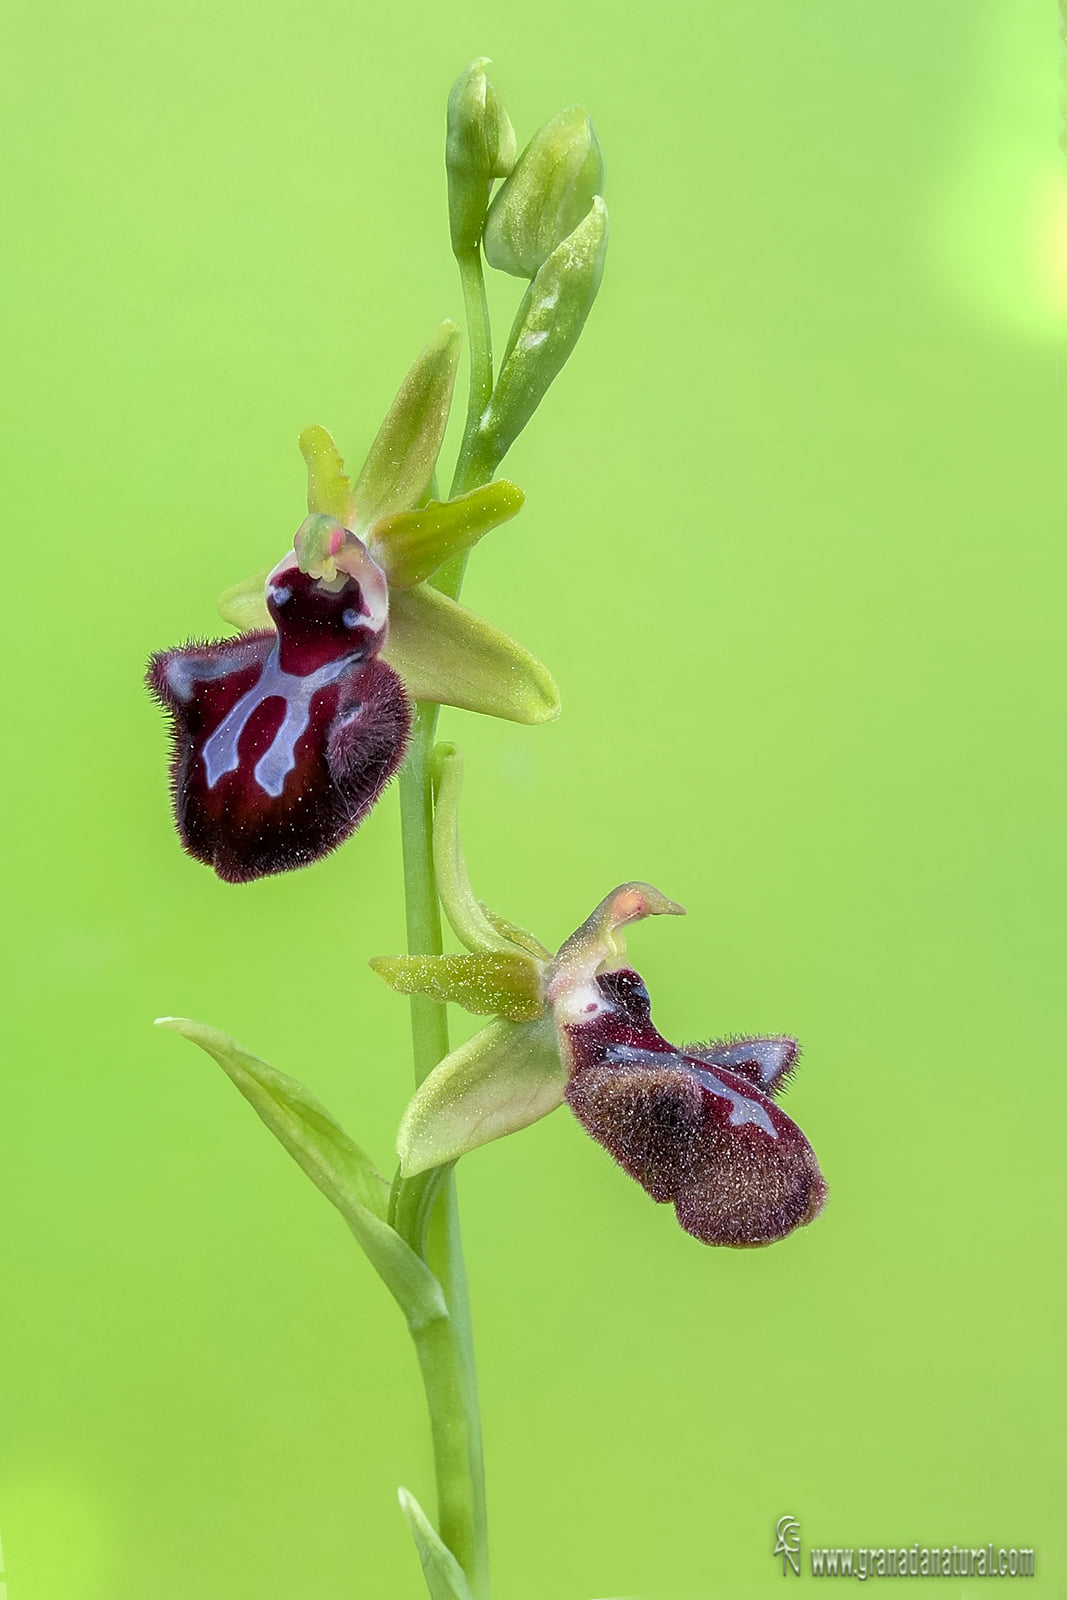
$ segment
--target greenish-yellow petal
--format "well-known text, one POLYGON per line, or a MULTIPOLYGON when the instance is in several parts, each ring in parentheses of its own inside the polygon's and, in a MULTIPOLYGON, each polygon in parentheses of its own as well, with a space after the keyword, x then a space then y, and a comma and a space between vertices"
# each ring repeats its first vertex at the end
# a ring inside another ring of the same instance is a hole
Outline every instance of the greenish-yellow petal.
POLYGON ((459 806, 463 772, 463 756, 455 745, 443 742, 434 747, 432 764, 434 795, 433 840, 434 864, 438 893, 448 921, 458 939, 472 952, 491 951, 507 956, 516 954, 516 943, 498 927, 475 894, 470 881, 460 837, 459 806))
POLYGON ((475 1015, 496 1015, 515 1021, 529 1020, 538 1015, 543 1006, 540 964, 530 957, 517 952, 480 951, 462 954, 385 956, 372 958, 369 966, 395 991, 406 995, 421 994, 438 1001, 456 1003, 475 1015))
POLYGON ((367 538, 371 554, 387 573, 391 586, 409 588, 427 580, 450 557, 471 548, 487 532, 515 516, 524 504, 523 492, 507 480, 497 480, 447 502, 432 501, 417 510, 398 513, 377 523, 367 538))
POLYGON ((302 432, 299 439, 299 447, 306 463, 308 475, 307 505, 309 513, 317 513, 332 517, 344 527, 352 529, 357 515, 355 502, 349 478, 345 472, 343 459, 330 433, 321 425, 313 425, 302 432))

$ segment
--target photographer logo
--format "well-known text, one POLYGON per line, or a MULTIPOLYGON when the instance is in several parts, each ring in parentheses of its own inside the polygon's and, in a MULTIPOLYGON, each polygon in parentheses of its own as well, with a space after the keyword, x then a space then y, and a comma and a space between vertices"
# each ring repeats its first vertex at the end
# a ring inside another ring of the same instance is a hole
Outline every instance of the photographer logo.
POLYGON ((779 1517, 776 1527, 776 1540, 772 1555, 782 1557, 782 1572, 785 1577, 788 1567, 791 1567, 796 1576, 800 1577, 800 1534, 798 1521, 790 1515, 779 1517))

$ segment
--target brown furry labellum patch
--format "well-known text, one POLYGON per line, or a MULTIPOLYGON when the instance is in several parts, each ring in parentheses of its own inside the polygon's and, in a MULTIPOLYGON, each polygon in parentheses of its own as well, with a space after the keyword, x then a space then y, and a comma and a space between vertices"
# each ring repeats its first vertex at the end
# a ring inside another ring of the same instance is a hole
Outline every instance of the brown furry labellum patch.
POLYGON ((148 688, 170 717, 172 737, 171 785, 178 833, 186 850, 228 882, 239 883, 308 865, 343 843, 363 820, 402 761, 409 733, 410 710, 403 682, 379 654, 386 637, 385 582, 359 542, 348 536, 362 563, 363 581, 342 572, 332 582, 311 577, 288 555, 267 579, 266 602, 276 628, 156 653, 149 663, 148 688))
POLYGON ((673 1202, 681 1227, 704 1243, 744 1248, 773 1244, 818 1215, 828 1192, 814 1153, 804 1134, 770 1097, 780 1091, 797 1062, 797 1041, 773 1036, 701 1044, 679 1049, 664 1039, 652 1025, 648 992, 638 974, 625 968, 595 978, 598 999, 583 1015, 562 1025, 572 1071, 564 1096, 583 1126, 657 1202, 673 1202))

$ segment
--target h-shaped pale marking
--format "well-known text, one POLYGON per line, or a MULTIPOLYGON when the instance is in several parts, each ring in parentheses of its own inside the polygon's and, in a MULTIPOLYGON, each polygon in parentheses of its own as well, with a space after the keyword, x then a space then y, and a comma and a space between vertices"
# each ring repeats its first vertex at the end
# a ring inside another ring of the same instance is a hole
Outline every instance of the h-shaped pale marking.
MULTIPOLYGON (((354 656, 345 656, 304 675, 286 673, 279 664, 279 646, 274 644, 256 683, 239 699, 203 744, 202 753, 208 788, 213 789, 223 775, 239 769, 238 742, 254 711, 269 698, 281 698, 285 706, 284 718, 271 743, 254 767, 254 781, 271 799, 281 796, 287 775, 296 765, 295 747, 310 722, 310 706, 315 693, 336 681, 353 664, 354 656)), ((178 697, 187 698, 189 682, 224 675, 209 670, 201 674, 192 663, 179 661, 172 665, 180 667, 179 673, 167 675, 178 697)))

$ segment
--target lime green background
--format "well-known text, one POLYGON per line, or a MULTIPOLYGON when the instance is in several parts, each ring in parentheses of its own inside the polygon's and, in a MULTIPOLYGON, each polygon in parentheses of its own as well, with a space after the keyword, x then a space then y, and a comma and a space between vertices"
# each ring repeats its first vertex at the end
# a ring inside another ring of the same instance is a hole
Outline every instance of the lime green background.
MULTIPOLYGON (((298 429, 321 420, 357 461, 412 355, 459 299, 447 243, 441 149, 444 96, 465 61, 485 52, 521 136, 575 98, 590 106, 606 149, 613 236, 604 288, 576 357, 507 464, 529 505, 477 555, 466 596, 550 663, 565 695, 561 722, 532 731, 448 713, 442 725, 468 752, 465 832, 475 882, 491 903, 558 942, 618 880, 644 876, 689 905, 688 920, 647 925, 630 942, 670 1037, 795 1029, 806 1056, 788 1104, 819 1150, 832 1192, 822 1220, 768 1252, 712 1252, 691 1241, 562 1114, 465 1162, 462 1187, 484 1402, 497 1585, 501 1599, 766 1592, 775 1519, 795 1513, 806 1542, 1033 1544, 1047 1594, 1063 1560, 1063 1313, 1063 387, 1067 225, 1056 165, 1055 14, 1032 0, 756 0, 752 3, 410 7, 219 0, 168 7, 19 0, 5 26, 4 406, 7 974, 0 1109, 0 1524, 11 1600, 418 1596, 422 1584, 393 1495, 398 1481, 433 1502, 417 1375, 397 1314, 343 1229, 207 1060, 149 1025, 161 1011, 207 1019, 306 1081, 385 1164, 407 1087, 406 1008, 368 973, 366 956, 401 948, 395 795, 340 855, 303 873, 234 890, 181 856, 169 827, 162 723, 139 686, 149 649, 215 631, 214 593, 281 554, 304 510, 298 429)), ((501 341, 518 285, 494 285, 501 341)))

